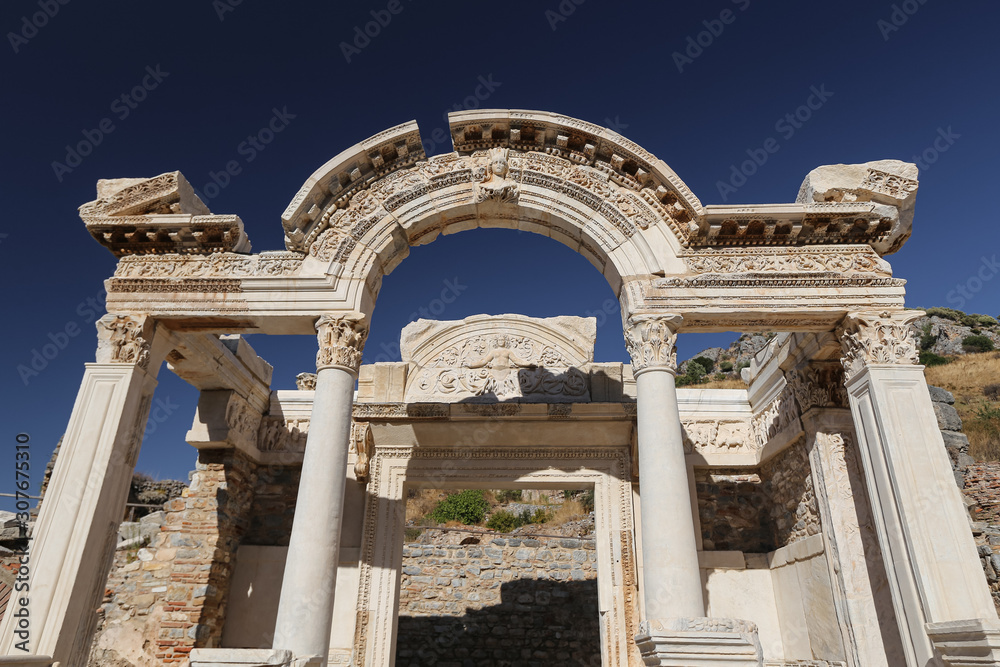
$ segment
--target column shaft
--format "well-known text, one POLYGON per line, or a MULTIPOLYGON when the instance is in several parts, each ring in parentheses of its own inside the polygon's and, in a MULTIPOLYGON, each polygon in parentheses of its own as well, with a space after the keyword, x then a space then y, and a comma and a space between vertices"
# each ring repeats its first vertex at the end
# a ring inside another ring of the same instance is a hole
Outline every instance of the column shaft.
POLYGON ((297 657, 322 655, 325 659, 328 652, 333 610, 351 422, 351 411, 355 378, 353 374, 342 368, 328 368, 318 371, 315 394, 280 597, 274 643, 274 647, 292 650, 297 657))
POLYGON ((669 370, 654 368, 639 373, 636 378, 637 396, 638 453, 639 457, 644 594, 646 618, 703 617, 705 612, 689 484, 673 373, 669 370))
POLYGON ((317 322, 319 346, 316 387, 279 602, 273 647, 292 651, 298 661, 319 657, 318 664, 326 667, 332 624, 351 425, 354 387, 367 330, 362 324, 364 317, 356 312, 338 316, 324 315, 317 322))

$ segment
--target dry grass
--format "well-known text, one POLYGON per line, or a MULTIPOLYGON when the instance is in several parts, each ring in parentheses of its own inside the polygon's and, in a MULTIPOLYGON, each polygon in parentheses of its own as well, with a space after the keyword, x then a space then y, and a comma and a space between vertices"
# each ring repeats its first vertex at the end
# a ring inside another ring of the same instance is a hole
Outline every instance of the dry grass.
POLYGON ((569 499, 564 501, 552 515, 547 523, 555 525, 561 525, 571 521, 583 518, 587 515, 582 504, 577 499, 569 499))
POLYGON ((989 400, 984 393, 984 388, 1000 381, 1000 352, 951 356, 951 363, 944 365, 925 368, 925 375, 929 384, 943 388, 953 393, 955 397, 955 407, 963 421, 963 428, 970 441, 970 455, 980 460, 1000 460, 1000 443, 995 436, 995 429, 976 420, 976 414, 980 407, 989 400))
POLYGON ((409 492, 406 504, 406 521, 417 521, 432 511, 437 504, 446 497, 448 492, 440 489, 413 489, 409 492))
POLYGON ((738 379, 727 379, 725 380, 715 380, 695 385, 689 385, 680 388, 685 389, 747 389, 746 383, 738 379))

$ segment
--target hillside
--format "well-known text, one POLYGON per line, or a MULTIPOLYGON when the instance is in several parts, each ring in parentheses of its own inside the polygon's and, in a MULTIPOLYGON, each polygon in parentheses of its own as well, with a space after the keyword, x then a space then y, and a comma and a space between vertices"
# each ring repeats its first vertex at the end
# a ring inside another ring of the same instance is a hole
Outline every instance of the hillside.
MULTIPOLYGON (((928 384, 944 388, 954 394, 955 405, 970 443, 969 454, 980 461, 1000 461, 1000 323, 991 316, 965 313, 947 308, 927 308, 927 316, 914 322, 911 327, 921 349, 921 358, 928 384)), ((776 335, 772 334, 744 334, 728 348, 711 348, 704 350, 680 365, 677 380, 679 386, 696 386, 700 388, 746 388, 739 371, 749 365, 751 357, 776 335)))

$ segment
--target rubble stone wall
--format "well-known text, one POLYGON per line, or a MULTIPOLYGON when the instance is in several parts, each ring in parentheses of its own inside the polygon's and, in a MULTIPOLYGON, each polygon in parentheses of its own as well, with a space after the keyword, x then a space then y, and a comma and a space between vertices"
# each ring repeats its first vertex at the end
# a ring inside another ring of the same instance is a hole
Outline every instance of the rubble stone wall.
POLYGON ((530 538, 482 536, 483 544, 441 545, 409 543, 404 546, 401 581, 396 665, 402 666, 434 664, 490 666, 501 665, 601 665, 596 550, 593 538, 530 538))

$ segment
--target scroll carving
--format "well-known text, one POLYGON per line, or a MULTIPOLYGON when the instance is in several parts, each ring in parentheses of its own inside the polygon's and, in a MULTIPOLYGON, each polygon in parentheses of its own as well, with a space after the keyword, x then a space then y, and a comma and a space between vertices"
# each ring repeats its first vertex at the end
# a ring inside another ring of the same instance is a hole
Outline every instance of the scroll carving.
POLYGON ((898 365, 907 365, 919 363, 919 347, 909 327, 910 323, 924 315, 923 311, 886 312, 877 313, 867 312, 849 313, 842 327, 838 332, 843 350, 842 362, 848 381, 869 365, 875 364, 898 365))
POLYGON ((132 364, 145 369, 149 366, 150 343, 148 339, 150 332, 146 331, 149 321, 143 318, 127 315, 119 315, 107 314, 97 322, 99 335, 98 362, 132 364))
POLYGON ((317 355, 317 370, 338 366, 346 368, 356 373, 361 363, 363 347, 368 331, 363 315, 359 313, 349 313, 341 315, 323 315, 317 320, 316 327, 318 334, 319 349, 317 355))
POLYGON ((352 422, 352 447, 356 453, 357 457, 354 467, 355 476, 358 481, 367 483, 369 477, 370 461, 372 456, 374 456, 374 444, 370 424, 367 422, 352 422))
POLYGON ((639 315, 630 317, 624 330, 626 346, 631 358, 635 374, 655 367, 675 372, 677 367, 676 338, 676 331, 682 320, 681 315, 667 314, 665 315, 639 315))
POLYGON ((315 390, 316 386, 316 373, 306 373, 299 373, 296 377, 296 386, 298 390, 315 390))

